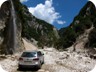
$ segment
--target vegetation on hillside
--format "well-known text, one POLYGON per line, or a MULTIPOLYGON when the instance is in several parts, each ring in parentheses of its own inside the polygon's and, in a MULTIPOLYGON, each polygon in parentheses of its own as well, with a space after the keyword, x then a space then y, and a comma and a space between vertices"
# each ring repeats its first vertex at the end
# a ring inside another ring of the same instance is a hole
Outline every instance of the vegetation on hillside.
MULTIPOLYGON (((94 4, 93 3, 89 1, 81 10, 80 12, 74 19, 70 26, 65 28, 61 28, 59 31, 59 33, 61 37, 56 43, 56 48, 59 49, 64 49, 69 47, 75 43, 77 37, 84 33, 85 31, 86 30, 90 28, 92 27, 90 26, 94 25, 95 29, 96 28, 96 10, 94 4)), ((90 33, 88 38, 89 40, 90 41, 86 44, 89 44, 90 47, 96 47, 96 29, 95 30, 94 28, 90 33)))
MULTIPOLYGON (((49 24, 42 20, 40 20, 31 15, 28 10, 26 6, 21 4, 19 1, 19 0, 18 1, 14 0, 15 10, 16 8, 17 17, 18 15, 20 19, 22 24, 22 37, 26 37, 26 38, 31 40, 31 38, 33 38, 38 41, 38 46, 43 47, 44 45, 47 46, 54 46, 58 49, 64 49, 69 47, 75 43, 77 37, 84 33, 86 29, 87 29, 91 28, 92 24, 96 29, 96 11, 95 7, 93 3, 89 1, 81 10, 79 14, 75 17, 73 21, 70 25, 70 26, 65 28, 61 28, 59 31, 60 38, 58 38, 55 36, 53 28, 54 28, 53 26, 49 24)), ((89 35, 88 40, 89 38, 89 42, 88 43, 90 47, 95 47, 96 41, 94 41, 95 39, 95 29, 93 29, 89 35)))
POLYGON ((15 9, 18 17, 19 17, 22 24, 22 37, 26 37, 27 39, 31 40, 31 38, 34 38, 37 42, 38 40, 38 46, 43 47, 45 45, 46 46, 50 46, 54 45, 55 41, 57 38, 55 34, 53 28, 54 30, 54 26, 42 20, 38 19, 31 14, 28 10, 28 8, 24 5, 23 5, 18 1, 14 0, 15 9))

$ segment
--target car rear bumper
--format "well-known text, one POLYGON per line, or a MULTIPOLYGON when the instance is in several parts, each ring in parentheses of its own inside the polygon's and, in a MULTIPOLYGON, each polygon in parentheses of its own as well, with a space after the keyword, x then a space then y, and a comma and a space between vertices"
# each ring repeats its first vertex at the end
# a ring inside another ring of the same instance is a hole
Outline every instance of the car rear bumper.
POLYGON ((19 63, 18 67, 21 68, 34 68, 35 66, 35 68, 40 66, 38 65, 20 65, 19 63))

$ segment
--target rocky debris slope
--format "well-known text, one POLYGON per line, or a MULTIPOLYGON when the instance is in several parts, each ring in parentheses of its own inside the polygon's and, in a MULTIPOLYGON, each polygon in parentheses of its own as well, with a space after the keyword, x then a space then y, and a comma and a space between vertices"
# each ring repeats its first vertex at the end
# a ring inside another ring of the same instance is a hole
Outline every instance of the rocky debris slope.
POLYGON ((33 44, 27 39, 26 38, 22 38, 24 44, 25 50, 37 50, 37 47, 33 44))
POLYGON ((90 58, 87 54, 83 53, 72 52, 68 51, 59 52, 55 50, 54 51, 54 47, 53 50, 52 48, 48 48, 47 51, 46 51, 45 51, 46 49, 43 51, 46 52, 48 54, 45 54, 45 56, 48 55, 46 60, 46 57, 45 58, 46 62, 45 60, 45 65, 47 63, 50 65, 52 64, 54 66, 48 68, 52 68, 53 70, 53 72, 87 72, 91 70, 95 65, 96 63, 95 64, 96 61, 95 60, 90 58), (48 51, 49 49, 51 49, 51 50, 52 51, 48 51), (47 60, 50 60, 48 62, 47 61, 47 60), (49 59, 48 58, 49 55, 49 59), (51 62, 53 63, 50 63, 51 62))
POLYGON ((91 28, 85 30, 85 32, 78 37, 77 37, 76 41, 73 45, 74 49, 74 51, 84 51, 85 46, 88 41, 88 38, 89 34, 94 27, 93 26, 92 24, 91 28))
POLYGON ((16 70, 17 69, 17 64, 18 64, 18 57, 19 57, 18 54, 15 55, 7 55, 7 56, 4 55, 1 57, 0 55, 0 59, 2 59, 2 60, 0 60, 0 64, 4 70, 6 70, 7 72, 14 72, 14 70, 16 70), (2 57, 3 57, 3 58, 2 57))
MULTIPOLYGON (((64 51, 60 52, 53 48, 46 48, 46 47, 43 49, 41 49, 39 50, 44 52, 45 62, 45 63, 40 70, 36 71, 37 72, 88 72, 93 69, 96 63, 96 60, 90 58, 87 54, 83 53, 72 52, 68 51, 64 51)), ((3 60, 0 61, 0 63, 4 69, 8 71, 9 72, 23 72, 25 71, 20 71, 16 70, 18 69, 17 63, 18 65, 18 59, 17 61, 18 57, 18 53, 16 56, 16 53, 14 57, 14 55, 10 57, 11 56, 7 56, 7 58, 3 60)))

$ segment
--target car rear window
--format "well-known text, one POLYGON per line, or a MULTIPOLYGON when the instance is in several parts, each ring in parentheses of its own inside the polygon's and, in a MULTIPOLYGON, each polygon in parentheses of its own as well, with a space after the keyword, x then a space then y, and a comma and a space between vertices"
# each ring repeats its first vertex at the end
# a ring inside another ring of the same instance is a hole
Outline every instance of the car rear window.
POLYGON ((36 57, 36 52, 24 52, 22 55, 22 57, 36 57))

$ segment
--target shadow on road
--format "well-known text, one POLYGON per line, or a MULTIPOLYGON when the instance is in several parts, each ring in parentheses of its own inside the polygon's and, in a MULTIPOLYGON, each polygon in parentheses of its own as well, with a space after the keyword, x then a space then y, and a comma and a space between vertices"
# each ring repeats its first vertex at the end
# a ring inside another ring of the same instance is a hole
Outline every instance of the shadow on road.
POLYGON ((17 71, 22 71, 20 72, 24 71, 23 72, 27 71, 36 72, 40 69, 36 68, 23 68, 21 69, 17 69, 17 71))

